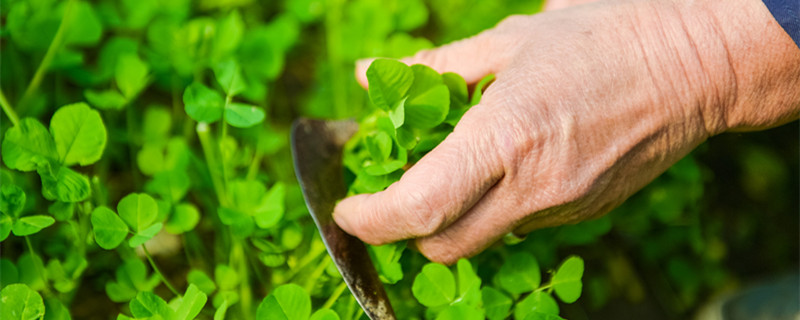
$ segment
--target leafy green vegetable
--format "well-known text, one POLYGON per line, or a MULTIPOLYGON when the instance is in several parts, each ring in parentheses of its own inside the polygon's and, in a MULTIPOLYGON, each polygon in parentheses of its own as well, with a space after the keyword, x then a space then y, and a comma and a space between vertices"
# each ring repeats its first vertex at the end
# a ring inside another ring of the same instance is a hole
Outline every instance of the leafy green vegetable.
POLYGON ((220 94, 198 82, 195 82, 187 87, 183 95, 183 101, 185 105, 185 111, 191 118, 199 122, 205 122, 212 123, 217 121, 222 117, 222 113, 224 109, 224 99, 220 94))
POLYGON ((276 319, 299 320, 304 320, 309 319, 311 312, 311 302, 308 293, 301 287, 295 284, 290 283, 281 286, 277 288, 271 293, 264 298, 257 308, 256 319, 276 319))
POLYGON ((541 274, 537 260, 531 254, 520 252, 512 255, 507 258, 497 274, 498 282, 502 288, 514 294, 520 294, 532 291, 540 286, 541 278, 541 274))
POLYGON ((15 236, 27 236, 38 232, 43 229, 51 225, 56 221, 51 217, 43 215, 34 215, 32 216, 28 216, 22 217, 15 221, 11 229, 15 236))
POLYGON ((129 306, 132 315, 137 318, 155 317, 159 316, 165 319, 174 319, 174 312, 161 297, 151 292, 139 292, 134 299, 130 301, 129 306))
POLYGON ((133 193, 126 196, 120 200, 117 206, 117 210, 122 219, 129 227, 135 231, 140 231, 149 227, 155 220, 158 214, 158 208, 154 199, 147 194, 133 193))
POLYGON ((534 313, 549 314, 556 315, 560 312, 556 301, 547 293, 540 291, 535 291, 526 297, 515 306, 514 313, 514 318, 519 319, 525 319, 529 314, 534 313))
POLYGON ((57 161, 58 155, 55 142, 50 134, 47 130, 38 120, 31 118, 25 118, 20 121, 20 124, 7 130, 5 134, 2 146, 2 157, 4 162, 9 168, 24 171, 31 171, 35 170, 40 166, 57 161))
POLYGON ((11 217, 19 217, 23 210, 26 202, 26 195, 22 189, 15 185, 11 184, 5 184, 0 187, 0 212, 11 217))
POLYGON ((52 117, 50 125, 50 131, 55 140, 55 144, 61 163, 68 166, 78 164, 83 166, 95 163, 100 159, 105 148, 107 138, 106 129, 99 113, 84 103, 76 103, 59 108, 52 117))
POLYGON ((435 307, 447 304, 454 300, 456 291, 454 277, 448 268, 440 264, 432 263, 428 263, 423 267, 421 272, 416 277, 413 282, 412 291, 416 299, 422 304, 428 307, 435 307))
POLYGON ((264 121, 265 117, 264 111, 256 106, 238 103, 231 103, 225 110, 225 120, 231 125, 238 128, 246 128, 251 127, 264 121))
POLYGON ((411 87, 414 78, 414 74, 410 67, 398 61, 385 59, 376 59, 367 70, 367 76, 369 80, 369 95, 371 100, 377 107, 386 111, 395 110, 403 100, 406 94, 411 87))
POLYGON ((558 268, 551 281, 557 296, 566 303, 573 303, 580 297, 582 289, 582 284, 581 279, 583 275, 584 267, 583 260, 579 257, 575 256, 571 256, 558 268))
POLYGON ((0 315, 4 319, 15 319, 30 320, 39 319, 45 315, 45 307, 42 298, 39 293, 33 290, 24 284, 12 284, 3 288, 0 292, 0 315))
POLYGON ((207 298, 206 294, 193 284, 190 284, 187 289, 182 298, 180 298, 180 303, 178 308, 175 312, 174 319, 179 320, 190 320, 195 318, 201 311, 207 302, 207 298))
POLYGON ((106 207, 96 207, 91 215, 91 221, 95 235, 95 240, 101 248, 108 250, 116 248, 125 238, 128 234, 129 230, 124 221, 115 213, 110 209, 106 207))

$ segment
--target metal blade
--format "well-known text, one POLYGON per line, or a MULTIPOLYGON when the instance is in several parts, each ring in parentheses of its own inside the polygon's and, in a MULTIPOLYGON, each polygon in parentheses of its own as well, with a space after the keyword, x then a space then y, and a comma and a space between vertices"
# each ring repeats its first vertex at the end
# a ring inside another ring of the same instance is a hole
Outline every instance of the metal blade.
POLYGON ((337 121, 328 121, 300 118, 294 122, 292 130, 292 149, 295 170, 308 208, 317 226, 329 253, 347 285, 366 314, 372 319, 396 319, 393 309, 365 246, 359 239, 346 233, 334 222, 332 215, 336 202, 346 196, 346 190, 343 178, 342 147, 357 130, 357 125, 353 120, 337 121))

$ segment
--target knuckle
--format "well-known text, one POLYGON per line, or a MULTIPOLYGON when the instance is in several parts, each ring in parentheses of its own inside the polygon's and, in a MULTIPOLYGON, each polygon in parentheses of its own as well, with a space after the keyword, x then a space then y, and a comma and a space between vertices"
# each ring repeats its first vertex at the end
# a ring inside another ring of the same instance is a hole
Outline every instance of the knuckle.
POLYGON ((410 205, 405 206, 406 211, 404 216, 408 217, 409 228, 414 236, 426 236, 432 234, 440 229, 445 223, 445 216, 439 211, 434 209, 432 204, 430 195, 426 194, 421 190, 415 189, 406 193, 407 199, 402 200, 410 205))

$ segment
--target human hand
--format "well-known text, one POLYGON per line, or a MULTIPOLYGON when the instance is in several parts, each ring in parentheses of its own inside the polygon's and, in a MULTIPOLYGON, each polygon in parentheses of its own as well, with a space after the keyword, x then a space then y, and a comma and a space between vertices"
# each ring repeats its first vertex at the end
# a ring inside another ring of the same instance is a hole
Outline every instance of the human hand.
MULTIPOLYGON (((613 209, 710 136, 729 130, 753 130, 774 126, 797 118, 800 102, 800 52, 759 0, 741 0, 721 5, 711 0, 694 2, 634 1, 602 2, 529 16, 514 16, 475 37, 424 52, 401 61, 428 65, 440 72, 457 72, 472 84, 491 72, 497 79, 485 92, 480 104, 469 110, 446 140, 407 171, 399 181, 381 192, 344 199, 335 207, 334 218, 344 230, 373 245, 414 238, 418 249, 432 261, 452 263, 461 257, 474 255, 510 232, 522 234, 535 229, 576 222, 600 216, 613 209)), ((366 87, 366 61, 357 66, 359 82, 366 87)))

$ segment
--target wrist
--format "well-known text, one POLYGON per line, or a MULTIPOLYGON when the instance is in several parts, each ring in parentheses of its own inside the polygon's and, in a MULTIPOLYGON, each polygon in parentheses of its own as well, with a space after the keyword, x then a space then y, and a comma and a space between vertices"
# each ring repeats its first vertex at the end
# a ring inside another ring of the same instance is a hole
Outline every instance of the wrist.
POLYGON ((702 118, 710 135, 731 131, 746 131, 766 129, 797 119, 800 112, 800 50, 777 23, 761 0, 733 0, 729 1, 702 0, 687 3, 681 2, 675 4, 685 28, 687 37, 696 50, 697 61, 703 66, 701 71, 709 82, 699 90, 695 97, 702 118))

